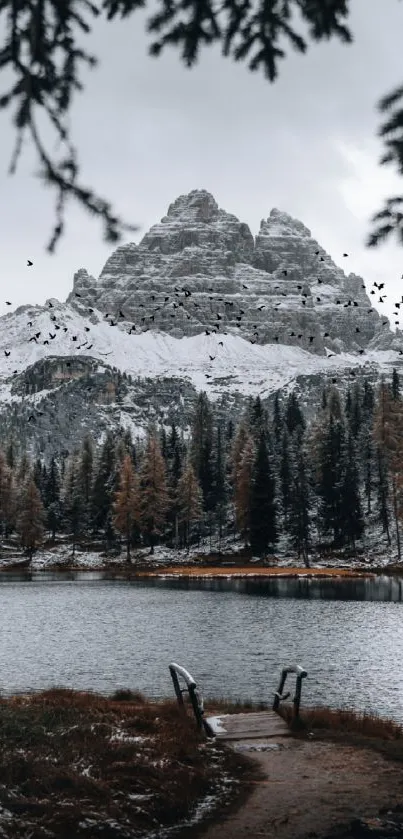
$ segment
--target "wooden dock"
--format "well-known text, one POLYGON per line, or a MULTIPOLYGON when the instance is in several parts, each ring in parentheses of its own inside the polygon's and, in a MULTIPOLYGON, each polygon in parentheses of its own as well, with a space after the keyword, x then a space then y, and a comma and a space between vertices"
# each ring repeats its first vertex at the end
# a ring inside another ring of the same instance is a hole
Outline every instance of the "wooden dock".
POLYGON ((275 711, 264 711, 262 712, 253 712, 223 715, 212 717, 206 717, 205 721, 216 737, 218 739, 225 741, 260 739, 275 738, 290 736, 290 731, 286 722, 275 711))

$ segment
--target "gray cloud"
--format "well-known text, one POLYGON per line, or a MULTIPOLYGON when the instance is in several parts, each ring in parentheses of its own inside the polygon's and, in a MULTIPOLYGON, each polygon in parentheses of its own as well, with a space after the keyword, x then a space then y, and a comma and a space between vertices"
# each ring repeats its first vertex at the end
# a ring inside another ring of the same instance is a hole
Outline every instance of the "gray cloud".
MULTIPOLYGON (((91 38, 79 37, 100 59, 100 66, 92 72, 83 69, 84 94, 76 94, 71 116, 72 137, 80 151, 81 181, 112 201, 119 214, 142 227, 138 234, 126 237, 136 241, 165 214, 168 205, 178 195, 198 187, 210 190, 220 205, 249 224, 254 235, 274 205, 300 218, 340 265, 343 250, 352 254, 348 267, 371 282, 381 274, 398 296, 403 265, 403 250, 391 243, 374 252, 363 248, 371 214, 381 206, 383 196, 403 190, 403 182, 386 169, 379 173, 378 162, 381 146, 373 137, 380 121, 374 107, 379 97, 401 82, 400 37, 403 21, 403 5, 398 2, 372 4, 368 15, 368 0, 353 0, 351 22, 355 43, 349 46, 334 42, 311 46, 304 57, 287 48, 288 57, 282 62, 278 79, 273 85, 241 63, 222 58, 218 48, 203 50, 196 68, 186 69, 173 48, 156 60, 146 55, 150 37, 144 33, 146 14, 139 12, 125 22, 95 22, 91 38)), ((83 266, 97 277, 112 248, 101 241, 101 225, 71 202, 66 213, 67 231, 53 258, 44 251, 54 217, 54 196, 33 177, 37 164, 33 150, 27 147, 15 177, 6 177, 14 136, 10 115, 0 114, 0 224, 2 243, 2 267, 0 312, 7 310, 1 300, 10 299, 17 305, 26 302, 42 302, 51 295, 63 300, 70 290, 74 271, 83 266), (34 268, 26 271, 26 257, 34 260, 34 268)), ((48 133, 49 149, 54 149, 53 135, 48 133)))

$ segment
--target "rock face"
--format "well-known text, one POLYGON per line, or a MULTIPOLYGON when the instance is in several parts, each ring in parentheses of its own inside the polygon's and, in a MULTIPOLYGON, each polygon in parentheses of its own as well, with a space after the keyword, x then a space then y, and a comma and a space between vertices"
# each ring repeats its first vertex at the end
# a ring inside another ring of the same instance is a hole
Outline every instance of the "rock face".
POLYGON ((119 320, 135 324, 137 332, 151 328, 158 329, 178 338, 198 334, 205 330, 232 333, 257 343, 293 344, 318 354, 369 349, 399 349, 402 340, 390 331, 389 321, 373 309, 362 279, 354 274, 346 276, 311 236, 310 231, 299 221, 275 208, 262 223, 255 241, 248 226, 219 207, 211 194, 204 190, 195 190, 176 198, 159 224, 153 226, 138 245, 132 243, 118 247, 107 261, 97 281, 82 268, 74 275, 74 290, 67 300, 81 310, 93 306, 119 320))

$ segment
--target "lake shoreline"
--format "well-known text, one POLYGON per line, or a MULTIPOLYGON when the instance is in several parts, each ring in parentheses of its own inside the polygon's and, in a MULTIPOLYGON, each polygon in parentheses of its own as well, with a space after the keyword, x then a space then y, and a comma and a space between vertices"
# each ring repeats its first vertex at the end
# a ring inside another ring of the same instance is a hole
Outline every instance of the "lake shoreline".
POLYGON ((195 579, 228 578, 237 579, 265 579, 269 577, 280 579, 311 578, 320 579, 340 577, 347 578, 374 578, 381 573, 387 573, 386 569, 381 569, 377 572, 367 569, 325 568, 275 567, 257 567, 251 568, 246 566, 231 567, 211 565, 205 565, 201 568, 193 566, 179 567, 172 565, 154 568, 140 568, 135 565, 117 564, 110 565, 106 563, 101 565, 88 567, 77 564, 49 564, 44 568, 20 566, 18 562, 0 566, 0 574, 19 571, 38 574, 50 572, 70 573, 72 572, 105 573, 129 579, 168 578, 195 579))

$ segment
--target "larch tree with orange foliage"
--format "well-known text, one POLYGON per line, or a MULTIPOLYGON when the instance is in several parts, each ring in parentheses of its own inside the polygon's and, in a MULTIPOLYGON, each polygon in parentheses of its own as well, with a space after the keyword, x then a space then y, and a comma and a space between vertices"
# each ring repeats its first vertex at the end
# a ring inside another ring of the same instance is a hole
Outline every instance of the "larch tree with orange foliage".
POLYGON ((154 554, 154 547, 157 538, 163 531, 169 506, 169 497, 165 463, 160 448, 156 433, 151 433, 148 438, 140 473, 140 513, 141 529, 148 540, 150 547, 150 554, 154 554))
POLYGON ((201 519, 203 515, 203 494, 194 469, 191 462, 189 460, 178 482, 176 494, 176 498, 178 510, 178 520, 183 532, 184 542, 189 551, 189 544, 191 527, 192 523, 201 519))
POLYGON ((123 535, 126 540, 126 555, 127 563, 131 561, 130 551, 132 534, 134 526, 139 524, 140 518, 140 509, 139 482, 137 474, 133 467, 131 456, 128 453, 123 460, 119 477, 119 487, 116 493, 112 506, 113 513, 112 518, 113 526, 123 535))

